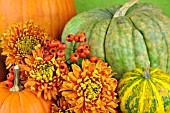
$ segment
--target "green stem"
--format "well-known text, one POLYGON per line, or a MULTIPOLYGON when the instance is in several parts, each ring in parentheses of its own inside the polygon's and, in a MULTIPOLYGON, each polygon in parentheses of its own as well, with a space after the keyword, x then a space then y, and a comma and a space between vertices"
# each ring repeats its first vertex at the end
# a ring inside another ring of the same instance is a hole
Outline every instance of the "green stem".
POLYGON ((69 61, 70 59, 69 57, 68 60, 67 58, 65 62, 69 61))
POLYGON ((131 0, 131 1, 124 4, 120 9, 116 11, 113 17, 113 18, 123 16, 125 16, 126 13, 129 8, 138 2, 138 0, 131 0))
POLYGON ((150 69, 150 63, 149 61, 146 65, 143 77, 147 79, 150 78, 149 67, 150 69))

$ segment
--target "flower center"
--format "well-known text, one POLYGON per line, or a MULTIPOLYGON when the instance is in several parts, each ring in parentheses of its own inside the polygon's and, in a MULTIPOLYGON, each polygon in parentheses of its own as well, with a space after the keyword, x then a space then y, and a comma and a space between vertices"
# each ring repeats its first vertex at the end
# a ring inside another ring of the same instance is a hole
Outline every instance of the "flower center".
POLYGON ((87 88, 84 93, 85 94, 87 95, 86 98, 92 100, 96 100, 98 97, 101 91, 100 83, 93 83, 95 82, 88 84, 87 88))
POLYGON ((83 81, 85 82, 83 84, 81 81, 79 89, 77 90, 78 94, 78 96, 84 95, 84 96, 86 100, 86 101, 90 101, 97 100, 99 96, 100 92, 101 94, 102 89, 102 85, 100 76, 101 76, 96 69, 92 74, 92 76, 86 76, 83 81))
POLYGON ((39 65, 36 65, 34 69, 35 70, 30 71, 30 76, 34 78, 39 81, 44 82, 42 83, 47 82, 48 82, 52 81, 53 75, 54 69, 55 71, 53 64, 49 62, 45 62, 47 63, 43 63, 39 65))
POLYGON ((21 37, 21 39, 18 39, 17 43, 18 51, 20 54, 24 54, 31 55, 32 54, 32 50, 36 50, 35 49, 34 47, 39 44, 40 44, 40 42, 37 38, 36 40, 36 37, 30 36, 23 36, 25 37, 21 37))

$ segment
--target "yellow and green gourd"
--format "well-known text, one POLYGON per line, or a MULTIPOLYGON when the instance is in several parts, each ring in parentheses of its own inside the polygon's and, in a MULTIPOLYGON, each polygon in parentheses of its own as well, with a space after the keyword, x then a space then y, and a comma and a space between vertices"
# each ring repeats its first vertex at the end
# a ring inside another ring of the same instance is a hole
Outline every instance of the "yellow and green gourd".
POLYGON ((136 68, 124 74, 120 80, 118 86, 118 94, 121 101, 120 104, 120 108, 123 113, 170 113, 170 75, 158 68, 147 68, 150 70, 146 70, 141 68, 136 68))
POLYGON ((66 42, 66 41, 66 35, 70 34, 76 34, 82 31, 86 33, 91 50, 91 55, 95 55, 101 58, 107 62, 111 66, 113 71, 117 73, 116 78, 120 79, 122 75, 126 72, 131 70, 136 67, 140 67, 141 68, 145 66, 145 62, 151 62, 151 67, 157 67, 165 71, 170 74, 170 19, 166 16, 164 14, 160 9, 152 4, 148 3, 140 3, 136 1, 138 0, 134 0, 122 6, 118 6, 98 9, 93 9, 79 14, 70 20, 65 27, 62 36, 62 41, 64 41, 69 49, 66 50, 67 56, 66 54, 67 60, 72 52, 75 43, 66 42))

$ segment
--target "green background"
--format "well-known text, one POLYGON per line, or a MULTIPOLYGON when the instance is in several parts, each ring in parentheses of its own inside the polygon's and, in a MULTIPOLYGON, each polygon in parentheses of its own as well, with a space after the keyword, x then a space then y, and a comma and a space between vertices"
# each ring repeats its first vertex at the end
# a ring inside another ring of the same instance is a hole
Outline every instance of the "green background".
MULTIPOLYGON (((75 1, 77 12, 78 13, 91 9, 96 8, 111 6, 120 5, 121 3, 121 5, 126 2, 130 0, 75 0, 75 1)), ((138 0, 141 2, 148 2, 152 3, 161 8, 166 15, 170 17, 170 0, 138 0)))

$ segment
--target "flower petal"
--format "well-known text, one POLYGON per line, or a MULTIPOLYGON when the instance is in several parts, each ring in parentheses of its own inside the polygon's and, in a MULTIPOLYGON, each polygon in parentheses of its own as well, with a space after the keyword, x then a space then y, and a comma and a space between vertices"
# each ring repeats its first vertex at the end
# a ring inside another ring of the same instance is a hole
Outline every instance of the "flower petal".
POLYGON ((81 72, 82 72, 80 67, 78 65, 74 64, 72 64, 72 66, 73 72, 76 78, 79 78, 81 72))
POLYGON ((93 72, 96 66, 95 63, 91 63, 90 65, 89 63, 88 71, 92 72, 92 70, 93 72))
POLYGON ((82 61, 82 69, 84 69, 88 67, 91 62, 87 59, 86 59, 82 61))
POLYGON ((117 113, 117 111, 116 110, 112 108, 107 106, 106 108, 107 108, 109 112, 110 110, 110 113, 117 113))
POLYGON ((47 96, 48 100, 51 100, 52 98, 51 90, 50 89, 47 93, 47 96))
POLYGON ((76 83, 78 79, 77 79, 73 73, 71 72, 72 73, 68 73, 68 76, 71 81, 76 83))
POLYGON ((112 101, 110 102, 106 105, 112 107, 110 108, 114 108, 118 107, 118 104, 112 101))
POLYGON ((70 82, 64 81, 61 89, 60 90, 60 91, 69 90, 73 90, 73 88, 75 85, 75 84, 70 82))
POLYGON ((62 91, 62 96, 64 96, 66 100, 68 100, 72 99, 72 95, 73 97, 77 97, 78 96, 74 93, 76 92, 70 91, 64 91, 63 93, 62 91), (73 94, 70 96, 68 95, 73 94))

